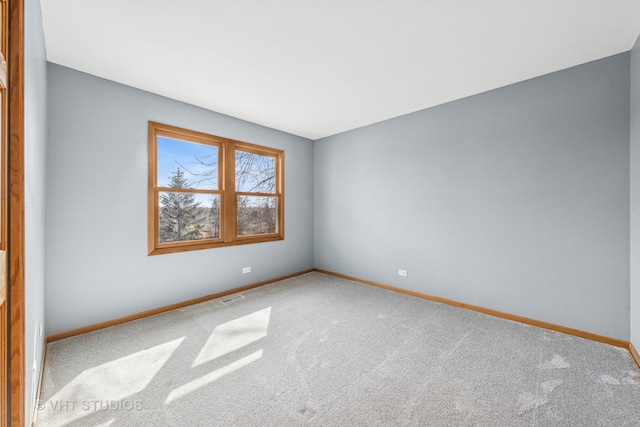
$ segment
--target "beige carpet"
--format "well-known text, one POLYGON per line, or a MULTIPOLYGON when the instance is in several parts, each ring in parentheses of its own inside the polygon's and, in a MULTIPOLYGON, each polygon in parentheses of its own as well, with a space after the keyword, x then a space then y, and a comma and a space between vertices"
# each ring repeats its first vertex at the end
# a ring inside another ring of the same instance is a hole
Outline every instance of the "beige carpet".
POLYGON ((627 350, 443 305, 317 273, 312 273, 242 293, 240 298, 224 298, 48 344, 37 426, 478 426, 640 426, 640 371, 627 350))

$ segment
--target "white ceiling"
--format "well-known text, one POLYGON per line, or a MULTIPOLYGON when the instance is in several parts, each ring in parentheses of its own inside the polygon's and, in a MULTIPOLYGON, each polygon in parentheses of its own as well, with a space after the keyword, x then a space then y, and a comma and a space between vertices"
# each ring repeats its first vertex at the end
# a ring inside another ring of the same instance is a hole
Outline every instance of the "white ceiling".
POLYGON ((629 50, 640 33, 640 0, 203 0, 41 0, 48 61, 313 140, 629 50))

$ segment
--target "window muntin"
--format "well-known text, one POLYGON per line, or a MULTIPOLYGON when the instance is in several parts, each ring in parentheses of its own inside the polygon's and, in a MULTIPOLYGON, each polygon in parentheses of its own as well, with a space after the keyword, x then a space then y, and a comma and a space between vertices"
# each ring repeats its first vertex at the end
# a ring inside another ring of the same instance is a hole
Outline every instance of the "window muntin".
POLYGON ((278 240, 284 239, 283 151, 201 133, 149 121, 149 255, 278 240))

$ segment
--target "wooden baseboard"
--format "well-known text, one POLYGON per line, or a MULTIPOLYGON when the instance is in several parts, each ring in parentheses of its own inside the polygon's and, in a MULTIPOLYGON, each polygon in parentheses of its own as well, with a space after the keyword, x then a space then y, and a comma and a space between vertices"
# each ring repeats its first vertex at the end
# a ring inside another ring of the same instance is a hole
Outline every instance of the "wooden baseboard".
POLYGON ((52 335, 47 337, 46 342, 51 342, 89 332, 124 323, 143 318, 180 308, 244 291, 312 272, 312 269, 307 270, 275 278, 243 286, 213 294, 184 301, 177 303, 121 317, 107 321, 101 322, 52 335))
POLYGON ((638 366, 639 368, 640 366, 640 356, 631 342, 629 344, 629 350, 631 354, 638 366))
POLYGON ((99 323, 48 336, 45 344, 51 342, 81 334, 128 322, 206 301, 255 288, 315 271, 321 273, 373 286, 436 302, 474 311, 501 318, 531 325, 623 348, 628 349, 640 367, 640 357, 631 343, 627 341, 575 329, 551 323, 464 303, 453 300, 404 289, 325 270, 315 268, 255 283, 221 292, 157 308, 99 323))
POLYGON ((377 287, 409 295, 432 301, 470 310, 509 320, 527 324, 595 341, 627 349, 630 349, 630 342, 579 330, 538 320, 528 318, 516 315, 452 300, 395 287, 368 280, 364 280, 359 278, 316 268, 314 271, 333 276, 377 287))

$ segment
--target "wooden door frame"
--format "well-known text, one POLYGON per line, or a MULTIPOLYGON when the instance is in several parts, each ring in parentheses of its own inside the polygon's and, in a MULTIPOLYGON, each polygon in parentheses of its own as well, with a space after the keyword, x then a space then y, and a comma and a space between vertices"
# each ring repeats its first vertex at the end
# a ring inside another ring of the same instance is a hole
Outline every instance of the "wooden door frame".
POLYGON ((8 279, 8 317, 9 329, 8 340, 9 354, 8 360, 9 370, 8 374, 9 386, 9 426, 24 426, 25 422, 25 261, 25 230, 24 207, 25 202, 24 183, 24 56, 24 0, 8 0, 8 7, 8 128, 9 132, 8 145, 8 245, 7 249, 8 279))

